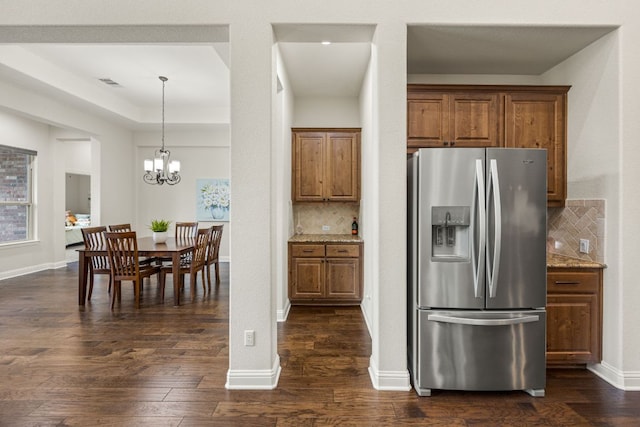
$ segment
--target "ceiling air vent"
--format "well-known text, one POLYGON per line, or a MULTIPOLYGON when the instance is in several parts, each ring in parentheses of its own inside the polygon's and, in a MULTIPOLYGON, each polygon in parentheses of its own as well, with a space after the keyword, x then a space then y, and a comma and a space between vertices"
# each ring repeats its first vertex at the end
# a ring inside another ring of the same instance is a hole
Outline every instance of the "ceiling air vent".
POLYGON ((99 78, 99 80, 107 85, 114 87, 120 87, 122 86, 118 83, 109 78, 99 78))

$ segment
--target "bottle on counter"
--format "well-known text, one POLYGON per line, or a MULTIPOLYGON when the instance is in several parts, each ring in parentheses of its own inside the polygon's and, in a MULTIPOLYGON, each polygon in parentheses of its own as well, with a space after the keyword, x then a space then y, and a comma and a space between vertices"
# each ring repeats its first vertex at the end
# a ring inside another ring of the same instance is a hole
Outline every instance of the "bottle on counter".
POLYGON ((358 235, 358 225, 356 217, 353 217, 352 228, 352 235, 358 235))

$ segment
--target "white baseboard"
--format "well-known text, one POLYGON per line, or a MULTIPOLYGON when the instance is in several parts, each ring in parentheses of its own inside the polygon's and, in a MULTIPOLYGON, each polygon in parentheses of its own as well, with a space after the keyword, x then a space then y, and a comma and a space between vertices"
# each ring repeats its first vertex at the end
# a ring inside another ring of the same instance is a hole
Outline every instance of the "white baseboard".
POLYGON ((603 379, 617 388, 626 391, 640 391, 640 371, 622 371, 615 368, 605 362, 598 364, 588 365, 588 369, 603 379))
POLYGON ((13 270, 2 272, 0 272, 0 280, 3 280, 11 278, 18 277, 24 275, 38 272, 51 269, 63 268, 67 266, 67 262, 65 261, 54 263, 45 263, 43 264, 30 266, 13 270))
POLYGON ((227 381, 225 385, 225 388, 233 390, 271 390, 276 388, 281 371, 279 356, 276 355, 276 359, 273 366, 270 370, 233 370, 229 369, 227 373, 227 381))
POLYGON ((287 298, 286 305, 283 309, 281 309, 277 310, 277 321, 279 322, 283 322, 287 320, 291 307, 290 301, 287 298))
POLYGON ((407 391, 411 390, 409 374, 408 370, 400 371, 379 371, 372 357, 370 359, 370 364, 368 369, 373 387, 378 390, 387 391, 407 391))

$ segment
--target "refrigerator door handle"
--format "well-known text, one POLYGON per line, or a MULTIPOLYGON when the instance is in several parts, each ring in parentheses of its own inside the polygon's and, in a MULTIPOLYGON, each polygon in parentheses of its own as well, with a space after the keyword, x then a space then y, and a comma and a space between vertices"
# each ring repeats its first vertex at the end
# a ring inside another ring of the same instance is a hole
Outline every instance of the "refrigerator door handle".
POLYGON ((471 224, 479 224, 479 230, 478 235, 479 241, 477 248, 478 253, 476 255, 476 250, 475 233, 472 233, 472 259, 474 286, 474 296, 478 298, 482 297, 480 282, 480 278, 484 276, 485 260, 486 236, 486 216, 485 195, 484 172, 484 165, 482 159, 476 159, 475 170, 475 184, 473 194, 471 213, 472 212, 471 224))
POLYGON ((501 231, 502 226, 501 213, 501 206, 500 189, 497 163, 496 159, 490 159, 490 168, 489 185, 488 194, 493 193, 494 211, 494 233, 493 256, 493 261, 491 264, 489 258, 489 253, 487 253, 487 274, 489 290, 489 298, 495 298, 497 291, 497 284, 499 275, 499 271, 501 247, 501 231))
POLYGON ((539 321, 539 315, 528 315, 519 317, 486 319, 487 318, 470 318, 454 316, 450 316, 441 314, 429 314, 426 320, 444 323, 480 326, 506 326, 539 321))

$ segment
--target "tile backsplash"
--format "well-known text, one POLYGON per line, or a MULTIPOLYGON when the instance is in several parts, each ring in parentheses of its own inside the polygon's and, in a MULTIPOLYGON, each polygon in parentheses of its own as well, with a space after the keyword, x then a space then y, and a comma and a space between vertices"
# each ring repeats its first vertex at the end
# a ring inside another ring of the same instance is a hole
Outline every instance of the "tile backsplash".
MULTIPOLYGON (((599 199, 576 199, 567 201, 564 208, 548 208, 548 251, 554 253, 580 259, 604 263, 605 200, 599 199), (589 239, 589 252, 585 254, 578 251, 580 239, 589 239)), ((295 233, 296 225, 300 225, 304 234, 350 234, 353 217, 359 218, 360 208, 358 204, 327 203, 309 204, 293 204, 293 232, 295 233), (330 227, 329 231, 322 231, 323 224, 330 227)))
POLYGON ((599 199, 578 199, 574 200, 567 200, 564 208, 548 208, 548 248, 550 252, 575 258, 604 263, 605 200, 599 199), (589 252, 585 254, 579 251, 580 239, 589 239, 589 252))
POLYGON ((353 217, 359 218, 359 205, 347 203, 315 203, 313 204, 294 204, 293 209, 294 233, 298 223, 302 228, 302 234, 351 234, 351 228, 353 217), (329 227, 329 231, 323 231, 323 225, 329 227))

